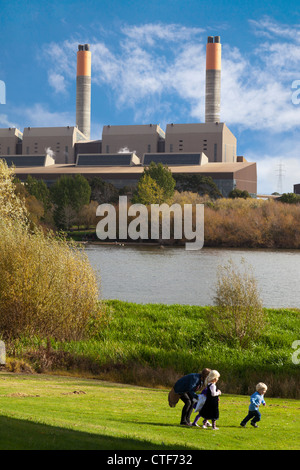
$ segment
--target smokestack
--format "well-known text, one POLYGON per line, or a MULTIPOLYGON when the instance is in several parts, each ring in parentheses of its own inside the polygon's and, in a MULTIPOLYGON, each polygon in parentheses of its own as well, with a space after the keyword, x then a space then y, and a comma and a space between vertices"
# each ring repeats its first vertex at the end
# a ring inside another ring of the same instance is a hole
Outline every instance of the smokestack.
POLYGON ((206 84, 205 107, 205 122, 220 122, 220 110, 221 88, 221 49, 220 36, 209 36, 207 41, 206 52, 206 84))
POLYGON ((91 102, 91 55, 89 43, 84 45, 78 45, 77 60, 77 68, 76 91, 76 124, 81 132, 90 140, 90 124, 91 102))

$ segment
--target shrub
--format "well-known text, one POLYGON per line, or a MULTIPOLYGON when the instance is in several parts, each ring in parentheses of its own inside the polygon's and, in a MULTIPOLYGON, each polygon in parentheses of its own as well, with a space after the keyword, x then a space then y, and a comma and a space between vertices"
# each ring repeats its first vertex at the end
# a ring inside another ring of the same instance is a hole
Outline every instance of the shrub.
POLYGON ((98 283, 95 275, 84 252, 76 246, 68 244, 65 240, 56 238, 52 235, 44 235, 41 231, 36 229, 35 233, 30 233, 20 226, 17 222, 7 225, 4 218, 0 218, 0 229, 1 233, 0 244, 0 335, 7 339, 24 335, 39 335, 44 338, 48 336, 62 340, 78 339, 84 336, 92 315, 99 315, 98 298, 98 283))
POLYGON ((27 225, 29 221, 28 218, 28 213, 23 200, 19 198, 16 192, 16 187, 13 181, 14 173, 14 169, 7 166, 6 161, 0 158, 0 217, 5 217, 8 223, 13 220, 18 220, 21 224, 27 225))
POLYGON ((293 193, 284 193, 278 200, 284 203, 293 204, 299 204, 300 202, 300 195, 293 193))
POLYGON ((248 191, 244 190, 241 190, 237 188, 236 188, 229 192, 229 194, 228 197, 233 199, 237 198, 241 198, 246 199, 251 197, 248 191))
POLYGON ((215 299, 216 309, 211 309, 209 319, 211 327, 222 339, 236 341, 242 346, 247 346, 250 340, 254 339, 259 336, 265 324, 264 313, 261 300, 258 291, 256 281, 253 275, 251 267, 247 266, 242 259, 244 271, 240 272, 232 261, 229 261, 227 265, 219 267, 215 299))
POLYGON ((55 237, 52 233, 44 234, 43 230, 34 225, 28 223, 28 214, 22 200, 16 194, 13 179, 13 169, 9 169, 4 161, 0 160, 0 281, 0 337, 7 339, 23 336, 32 336, 51 337, 62 340, 82 338, 90 326, 91 316, 97 317, 100 311, 98 301, 98 281, 85 253, 77 246, 67 242, 64 238, 55 237))

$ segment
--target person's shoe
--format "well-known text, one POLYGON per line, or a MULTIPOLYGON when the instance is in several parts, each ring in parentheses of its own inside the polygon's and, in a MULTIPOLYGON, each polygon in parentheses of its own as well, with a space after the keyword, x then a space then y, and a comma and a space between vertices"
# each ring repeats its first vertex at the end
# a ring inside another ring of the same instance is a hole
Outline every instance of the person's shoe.
POLYGON ((181 426, 192 426, 192 424, 190 423, 185 423, 187 422, 183 423, 180 423, 181 426))
POLYGON ((212 427, 212 430, 219 430, 219 428, 217 427, 212 427))
POLYGON ((250 423, 253 427, 258 428, 258 425, 255 423, 252 422, 250 423))
POLYGON ((201 427, 196 423, 192 423, 192 426, 197 427, 201 427))

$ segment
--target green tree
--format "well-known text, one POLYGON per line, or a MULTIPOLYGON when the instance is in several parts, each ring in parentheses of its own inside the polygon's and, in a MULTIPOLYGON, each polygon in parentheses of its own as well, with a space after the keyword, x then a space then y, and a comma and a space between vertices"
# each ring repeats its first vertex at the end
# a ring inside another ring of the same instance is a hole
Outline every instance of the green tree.
POLYGON ((50 210, 51 206, 50 193, 49 189, 44 181, 33 177, 30 175, 28 175, 24 185, 29 194, 33 196, 39 201, 41 201, 44 207, 44 211, 46 212, 50 210))
POLYGON ((158 203, 168 202, 174 195, 176 183, 169 168, 161 163, 156 164, 152 161, 149 167, 145 168, 133 197, 133 202, 139 202, 145 204, 147 203, 141 201, 150 201, 148 204, 160 202, 158 203), (150 188, 146 188, 148 184, 150 188), (140 190, 142 194, 140 198, 140 190))
POLYGON ((230 191, 228 197, 233 199, 236 198, 241 198, 246 199, 251 197, 248 191, 244 190, 241 190, 237 188, 233 189, 235 190, 230 191))
POLYGON ((78 213, 82 206, 89 204, 91 193, 91 188, 86 178, 81 175, 76 175, 75 177, 63 175, 58 179, 50 189, 51 197, 54 207, 54 219, 57 226, 64 228, 69 228, 70 223, 75 221, 73 215, 71 219, 69 216, 71 214, 78 213))
POLYGON ((300 203, 300 195, 293 193, 283 193, 282 195, 278 200, 284 203, 295 204, 300 203))
POLYGON ((138 203, 146 205, 155 204, 160 204, 164 202, 165 198, 164 192, 162 187, 158 185, 158 183, 148 174, 144 174, 138 182, 137 189, 132 199, 132 203, 138 203))
POLYGON ((91 187, 91 200, 96 201, 100 204, 105 203, 116 203, 118 200, 119 192, 116 187, 112 184, 104 181, 101 177, 97 176, 88 179, 88 181, 91 187))
POLYGON ((216 184, 211 177, 202 175, 189 175, 179 174, 175 176, 177 190, 178 189, 180 192, 185 191, 196 193, 202 196, 206 194, 210 197, 214 199, 222 197, 222 193, 219 190, 216 184))

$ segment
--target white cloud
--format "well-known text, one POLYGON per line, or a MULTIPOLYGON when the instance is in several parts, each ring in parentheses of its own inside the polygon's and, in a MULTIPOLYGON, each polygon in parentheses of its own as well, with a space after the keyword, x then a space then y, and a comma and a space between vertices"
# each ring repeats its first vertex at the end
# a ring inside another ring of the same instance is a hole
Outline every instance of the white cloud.
POLYGON ((48 79, 49 84, 53 87, 56 93, 65 93, 66 91, 66 85, 64 76, 60 74, 53 72, 49 72, 48 79))
POLYGON ((9 119, 8 115, 4 114, 0 114, 0 127, 4 127, 18 128, 18 125, 15 123, 9 120, 9 119))
POLYGON ((160 23, 156 24, 150 24, 152 23, 139 26, 135 26, 131 27, 125 26, 122 30, 123 34, 126 36, 133 42, 141 44, 146 44, 149 46, 159 45, 158 41, 163 42, 173 42, 177 43, 183 41, 191 40, 195 38, 199 34, 204 32, 204 29, 198 28, 190 28, 177 24, 164 24, 160 23))
POLYGON ((258 20, 249 20, 249 22, 252 26, 256 35, 261 37, 266 37, 270 39, 278 38, 284 38, 285 40, 289 39, 295 41, 300 42, 300 30, 299 25, 288 25, 276 22, 272 18, 268 16, 264 16, 264 17, 258 20))
POLYGON ((75 117, 72 113, 66 112, 52 112, 47 109, 47 107, 40 103, 36 103, 31 107, 20 108, 16 108, 12 113, 20 117, 18 118, 24 122, 23 127, 53 127, 74 126, 75 117))
MULTIPOLYGON (((113 92, 116 108, 132 108, 137 120, 143 115, 146 120, 158 114, 157 104, 163 114, 162 119, 173 114, 173 120, 191 117, 203 121, 204 116, 205 68, 205 40, 201 35, 203 30, 199 28, 189 28, 174 24, 147 24, 140 26, 124 26, 120 31, 120 40, 117 46, 95 41, 91 43, 92 57, 92 79, 95 86, 106 87, 113 92), (175 104, 180 100, 184 113, 180 114, 180 107, 175 104)), ((261 129, 283 131, 294 129, 300 118, 300 108, 292 104, 291 82, 298 78, 300 59, 300 37, 299 28, 295 27, 290 28, 265 18, 260 21, 250 21, 255 33, 267 39, 263 44, 247 53, 229 45, 223 46, 222 61, 221 119, 229 125, 236 125, 249 129, 261 129), (297 41, 291 42, 292 36, 297 41)), ((44 58, 49 62, 49 82, 56 92, 64 92, 75 76, 77 41, 65 41, 61 44, 52 43, 43 47, 44 58)))

